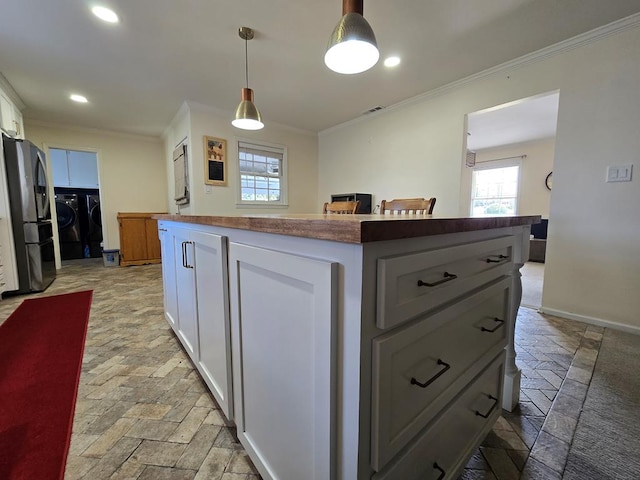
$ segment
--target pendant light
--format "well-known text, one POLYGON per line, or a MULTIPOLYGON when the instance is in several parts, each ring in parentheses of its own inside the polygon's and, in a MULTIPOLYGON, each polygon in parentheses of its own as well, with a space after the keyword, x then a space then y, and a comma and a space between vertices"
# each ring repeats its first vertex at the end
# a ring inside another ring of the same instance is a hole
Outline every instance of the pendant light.
POLYGON ((241 90, 241 101, 236 110, 235 118, 232 122, 232 125, 238 128, 248 130, 258 130, 264 127, 260 113, 253 102, 253 90, 249 88, 248 71, 248 49, 247 45, 248 41, 254 38, 254 31, 248 27, 239 27, 239 37, 245 40, 245 65, 246 87, 241 90))
POLYGON ((363 16, 363 0, 343 0, 343 16, 335 28, 330 38, 324 59, 326 66, 337 73, 348 74, 354 74, 368 70, 376 64, 379 58, 379 53, 375 36, 371 27, 363 16))

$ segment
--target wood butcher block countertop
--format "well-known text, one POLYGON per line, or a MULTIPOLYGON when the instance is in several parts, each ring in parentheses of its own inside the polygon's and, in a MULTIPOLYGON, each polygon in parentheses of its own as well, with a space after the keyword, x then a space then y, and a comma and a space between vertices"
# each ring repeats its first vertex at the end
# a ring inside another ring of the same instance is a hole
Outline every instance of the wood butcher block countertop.
POLYGON ((541 222, 541 216, 511 216, 467 218, 463 217, 449 217, 430 215, 386 215, 370 214, 354 215, 324 214, 274 214, 231 216, 181 215, 159 214, 152 217, 161 220, 215 226, 253 231, 350 243, 363 243, 490 229, 534 224, 541 222))

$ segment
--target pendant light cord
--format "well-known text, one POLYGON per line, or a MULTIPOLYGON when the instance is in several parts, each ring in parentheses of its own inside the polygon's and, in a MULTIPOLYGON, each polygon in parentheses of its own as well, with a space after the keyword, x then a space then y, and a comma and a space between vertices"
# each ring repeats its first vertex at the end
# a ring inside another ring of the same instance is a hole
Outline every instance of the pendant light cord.
POLYGON ((245 38, 245 70, 246 82, 247 88, 249 88, 248 71, 248 40, 249 39, 245 38))

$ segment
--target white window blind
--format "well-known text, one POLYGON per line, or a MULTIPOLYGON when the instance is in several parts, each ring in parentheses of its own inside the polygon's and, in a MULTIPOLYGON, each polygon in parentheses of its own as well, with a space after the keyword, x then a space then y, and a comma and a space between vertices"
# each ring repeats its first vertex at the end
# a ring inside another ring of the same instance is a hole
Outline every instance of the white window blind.
POLYGON ((238 141, 238 161, 240 176, 240 203, 281 205, 286 203, 286 148, 272 145, 264 145, 238 141))

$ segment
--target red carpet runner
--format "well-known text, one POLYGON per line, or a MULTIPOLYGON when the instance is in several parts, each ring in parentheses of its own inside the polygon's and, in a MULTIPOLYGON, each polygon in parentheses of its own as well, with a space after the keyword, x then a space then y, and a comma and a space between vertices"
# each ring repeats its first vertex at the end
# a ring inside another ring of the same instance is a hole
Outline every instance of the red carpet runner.
POLYGON ((92 295, 91 290, 80 292, 25 300, 0 327, 0 480, 54 480, 63 478, 69 446, 92 295))

